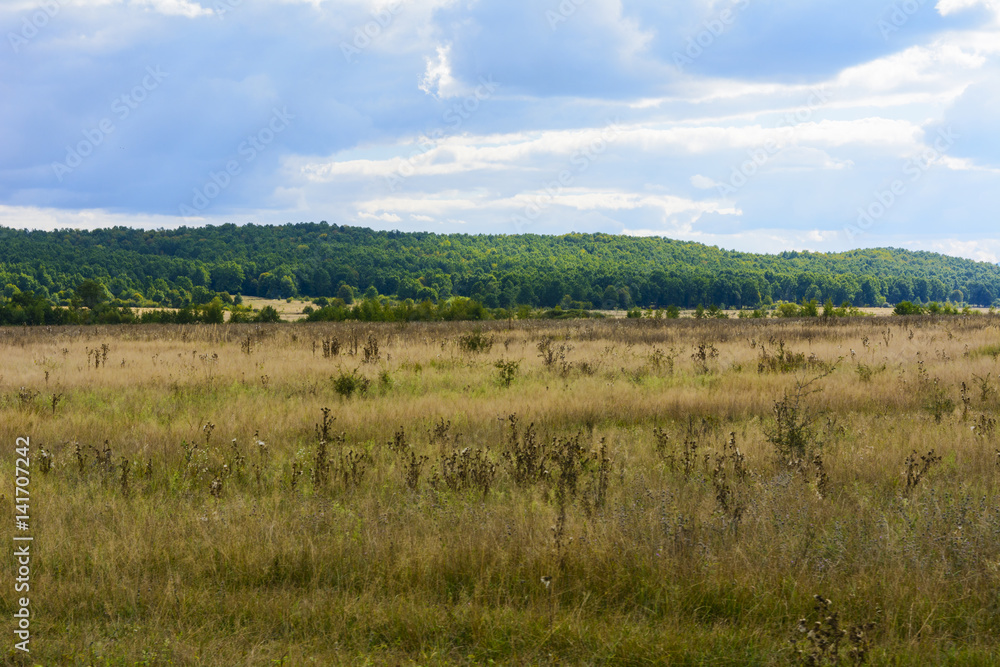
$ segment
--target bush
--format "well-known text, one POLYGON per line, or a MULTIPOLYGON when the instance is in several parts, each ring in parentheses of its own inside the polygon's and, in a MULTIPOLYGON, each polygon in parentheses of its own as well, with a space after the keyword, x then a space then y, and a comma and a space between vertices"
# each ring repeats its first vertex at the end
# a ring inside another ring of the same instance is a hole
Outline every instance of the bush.
POLYGON ((800 308, 794 303, 782 303, 777 306, 776 313, 777 317, 788 318, 796 317, 800 316, 800 308))
POLYGON ((345 398, 349 398, 356 393, 360 395, 366 394, 370 386, 370 380, 359 374, 356 369, 349 374, 343 372, 333 379, 334 390, 341 396, 345 398))
POLYGON ((908 301, 902 301, 895 306, 894 313, 899 316, 920 315, 924 314, 924 309, 919 306, 908 301))
POLYGON ((472 332, 460 336, 458 340, 458 344, 461 350, 470 353, 486 353, 491 350, 495 341, 494 336, 485 336, 482 332, 481 328, 477 327, 472 332))
POLYGON ((940 304, 937 302, 931 302, 926 308, 927 313, 934 315, 956 315, 960 313, 951 303, 947 302, 944 304, 940 304))
POLYGON ((498 372, 498 379, 500 384, 504 387, 510 387, 513 381, 517 377, 520 361, 506 361, 502 359, 497 361, 494 365, 498 372))
POLYGON ((254 318, 256 322, 280 322, 281 319, 280 315, 276 309, 269 305, 261 309, 254 318))

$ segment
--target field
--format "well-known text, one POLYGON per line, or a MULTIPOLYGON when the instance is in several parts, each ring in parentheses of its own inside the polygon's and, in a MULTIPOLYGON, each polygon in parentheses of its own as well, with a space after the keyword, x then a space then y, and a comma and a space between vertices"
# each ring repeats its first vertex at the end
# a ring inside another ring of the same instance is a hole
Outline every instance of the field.
MULTIPOLYGON (((307 324, 0 329, 1 512, 10 526, 15 512, 15 439, 31 437, 32 633, 30 661, 13 650, 14 578, 3 577, 4 659, 11 664, 78 665, 540 664, 894 664, 994 664, 1000 649, 1000 446, 995 420, 1000 401, 1000 317, 823 320, 626 320, 385 325, 307 324)), ((5 547, 4 572, 17 571, 11 549, 5 547)))
POLYGON ((308 301, 300 300, 294 300, 290 302, 282 299, 268 299, 260 297, 243 297, 243 304, 249 306, 256 310, 269 306, 277 310, 281 317, 282 321, 289 322, 301 319, 305 317, 302 311, 307 305, 317 309, 317 306, 308 301))

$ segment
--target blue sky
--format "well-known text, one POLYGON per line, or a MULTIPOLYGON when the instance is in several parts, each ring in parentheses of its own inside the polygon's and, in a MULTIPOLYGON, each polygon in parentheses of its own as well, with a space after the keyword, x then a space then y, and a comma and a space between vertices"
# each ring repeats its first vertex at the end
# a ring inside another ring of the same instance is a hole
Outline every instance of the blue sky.
POLYGON ((604 0, 3 0, 0 17, 0 225, 36 228, 111 226, 169 227, 224 223, 320 221, 387 229, 496 234, 590 232, 666 236, 756 252, 889 246, 936 251, 995 262, 1000 259, 995 211, 1000 210, 1000 0, 691 0, 687 2, 604 0))

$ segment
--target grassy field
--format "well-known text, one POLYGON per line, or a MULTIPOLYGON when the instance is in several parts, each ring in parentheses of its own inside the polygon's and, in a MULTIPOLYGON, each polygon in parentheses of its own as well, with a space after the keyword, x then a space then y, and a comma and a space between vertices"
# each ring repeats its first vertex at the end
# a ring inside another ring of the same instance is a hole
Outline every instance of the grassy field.
MULTIPOLYGON (((995 418, 1000 404, 1000 317, 934 319, 523 322, 389 325, 326 324, 0 329, 1 513, 14 525, 15 438, 31 437, 32 649, 29 661, 13 650, 14 577, 3 576, 0 611, 7 620, 3 657, 10 664, 83 665, 572 664, 786 665, 795 664, 992 665, 1000 652, 1000 450, 995 418)), ((5 548, 4 572, 17 570, 11 548, 5 548)))
POLYGON ((303 309, 310 305, 314 310, 317 306, 306 300, 295 300, 289 301, 282 299, 268 299, 260 297, 249 297, 243 297, 243 304, 251 307, 256 310, 269 306, 277 310, 283 322, 291 322, 304 318, 303 309))

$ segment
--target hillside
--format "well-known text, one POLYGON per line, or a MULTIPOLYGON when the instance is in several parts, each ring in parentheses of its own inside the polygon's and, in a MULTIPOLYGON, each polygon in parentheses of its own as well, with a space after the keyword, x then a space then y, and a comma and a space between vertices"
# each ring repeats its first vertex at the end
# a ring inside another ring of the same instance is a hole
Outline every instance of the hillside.
POLYGON ((0 281, 6 299, 28 290, 55 303, 68 304, 77 286, 85 280, 98 280, 120 304, 175 306, 204 303, 220 292, 276 298, 292 296, 359 298, 367 292, 420 301, 468 295, 489 307, 524 305, 551 307, 569 298, 599 307, 720 305, 739 308, 777 301, 826 300, 869 306, 902 301, 954 301, 987 306, 1000 296, 1000 268, 995 265, 924 252, 879 248, 834 254, 786 252, 776 255, 740 253, 691 242, 594 234, 572 234, 555 237, 531 235, 439 235, 428 233, 381 232, 320 222, 277 226, 235 225, 150 231, 122 228, 44 232, 0 228, 0 281))

